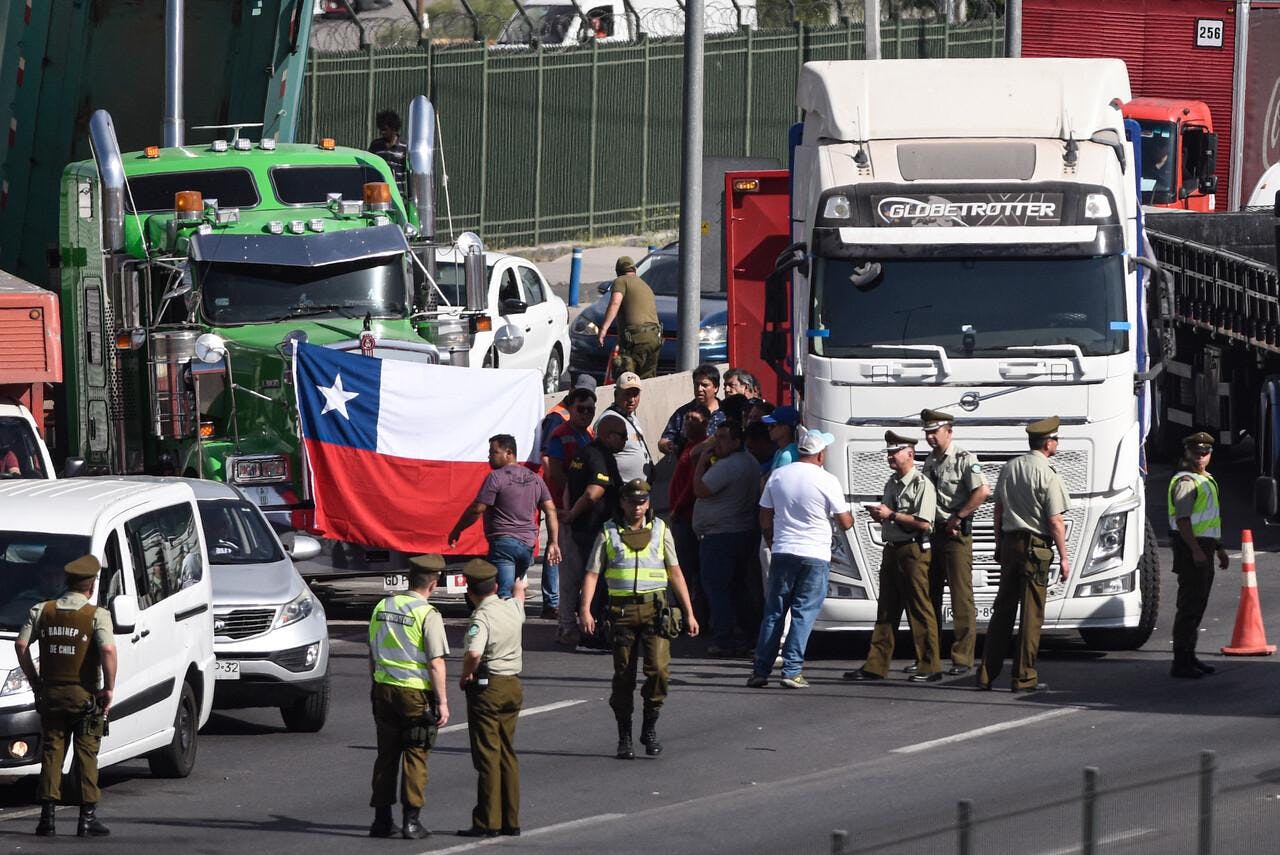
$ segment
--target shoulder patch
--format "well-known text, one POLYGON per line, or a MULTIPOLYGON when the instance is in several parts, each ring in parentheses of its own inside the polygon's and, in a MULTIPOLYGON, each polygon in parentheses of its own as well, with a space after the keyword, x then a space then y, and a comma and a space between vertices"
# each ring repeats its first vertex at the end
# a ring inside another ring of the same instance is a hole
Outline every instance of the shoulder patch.
POLYGON ((974 473, 981 473, 982 469, 981 464, 977 463, 970 464, 970 471, 974 473))
POLYGON ((469 627, 467 631, 467 637, 473 637, 478 635, 479 629, 478 625, 476 623, 472 623, 469 627))
POLYGON ((607 474, 603 473, 596 473, 596 479, 601 482, 606 484, 610 483, 611 479, 607 474))

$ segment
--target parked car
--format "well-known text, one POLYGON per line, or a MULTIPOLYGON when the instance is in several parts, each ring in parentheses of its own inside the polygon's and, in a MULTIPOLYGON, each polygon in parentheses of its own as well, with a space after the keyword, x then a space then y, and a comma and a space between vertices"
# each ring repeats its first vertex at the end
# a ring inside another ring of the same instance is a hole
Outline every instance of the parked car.
POLYGON ((214 691, 212 587, 197 503, 190 487, 181 483, 140 484, 116 479, 75 479, 71 480, 17 480, 0 483, 0 721, 0 779, 34 775, 40 771, 41 729, 33 693, 18 663, 12 642, 35 604, 61 595, 65 585, 64 564, 91 553, 103 564, 90 600, 110 611, 114 625, 118 667, 108 734, 102 740, 98 763, 103 767, 145 755, 155 776, 184 778, 193 769, 197 753, 197 733, 210 714, 214 691))
POLYGON ((330 643, 324 609, 293 565, 293 560, 305 561, 321 553, 319 541, 302 534, 286 533, 283 543, 260 509, 235 486, 208 480, 129 475, 128 480, 150 483, 186 483, 194 491, 207 547, 213 587, 213 647, 216 658, 214 708, 278 707, 289 731, 317 732, 326 721, 330 692, 327 668, 330 643))
MULTIPOLYGON (((646 255, 637 266, 637 273, 654 291, 664 341, 659 356, 658 374, 675 373, 678 359, 678 296, 680 279, 679 248, 676 242, 646 255)), ((580 313, 573 323, 570 334, 572 345, 570 360, 570 374, 587 373, 599 380, 603 379, 608 359, 617 342, 620 320, 615 320, 602 347, 598 342, 599 326, 603 321, 610 297, 611 280, 599 283, 597 290, 600 296, 580 313)), ((699 363, 718 363, 727 361, 727 303, 725 294, 717 286, 713 289, 704 284, 700 297, 701 315, 699 330, 699 363)))
MULTIPOLYGON (((485 252, 485 258, 489 284, 487 305, 492 322, 492 330, 477 332, 470 356, 470 364, 488 367, 537 369, 544 374, 544 390, 550 395, 560 390, 570 344, 567 304, 555 294, 537 267, 526 259, 495 252, 485 252)), ((437 249, 438 283, 450 305, 464 305, 466 301, 462 257, 455 248, 437 249)))

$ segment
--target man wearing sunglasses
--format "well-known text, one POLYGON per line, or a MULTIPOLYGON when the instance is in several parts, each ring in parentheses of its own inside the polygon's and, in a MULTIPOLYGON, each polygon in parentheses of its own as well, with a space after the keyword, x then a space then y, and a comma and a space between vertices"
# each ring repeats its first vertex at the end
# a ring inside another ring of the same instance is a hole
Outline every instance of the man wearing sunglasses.
POLYGON ((1172 677, 1196 679, 1215 672, 1216 668, 1198 659, 1195 650, 1199 628, 1213 584, 1215 572, 1213 562, 1215 554, 1219 568, 1226 570, 1230 561, 1221 543, 1221 522, 1219 490, 1216 480, 1206 471, 1212 455, 1214 439, 1209 433, 1199 432, 1184 438, 1185 452, 1182 469, 1172 477, 1168 492, 1168 514, 1174 573, 1179 581, 1172 633, 1174 657, 1171 672, 1172 677))

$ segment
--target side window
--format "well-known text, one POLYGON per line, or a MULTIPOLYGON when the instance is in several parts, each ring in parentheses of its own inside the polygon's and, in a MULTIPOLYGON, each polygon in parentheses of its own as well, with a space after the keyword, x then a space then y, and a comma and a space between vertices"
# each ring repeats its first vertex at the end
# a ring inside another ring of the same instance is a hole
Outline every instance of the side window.
POLYGON ((502 275, 499 288, 499 307, 505 300, 520 300, 520 294, 514 269, 508 268, 502 275))
POLYGON ((120 547, 119 538, 117 532, 112 532, 108 538, 105 548, 105 555, 106 565, 100 573, 98 583, 98 605, 104 608, 109 607, 110 602, 113 597, 124 592, 124 562, 120 547))
POLYGON ((140 605, 150 606, 202 579, 203 563, 195 518, 189 504, 180 504, 144 514, 124 525, 134 563, 134 575, 138 585, 140 605))
POLYGON ((543 283, 537 271, 530 267, 521 266, 519 270, 526 297, 525 301, 530 305, 540 304, 546 301, 546 296, 543 283))

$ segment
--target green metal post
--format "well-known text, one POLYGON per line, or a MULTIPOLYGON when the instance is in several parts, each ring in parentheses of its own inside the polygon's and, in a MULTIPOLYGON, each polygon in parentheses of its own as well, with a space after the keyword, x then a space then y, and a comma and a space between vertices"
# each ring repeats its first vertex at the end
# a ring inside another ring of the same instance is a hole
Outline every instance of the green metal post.
POLYGON ((487 194, 488 114, 488 78, 489 50, 485 47, 482 54, 481 107, 480 147, 479 168, 479 196, 477 230, 483 239, 485 223, 485 209, 487 194))
POLYGON ((972 855, 972 822, 973 804, 971 800, 959 800, 957 807, 957 849, 958 855, 972 855))
POLYGON ((1095 855, 1096 849, 1097 825, 1097 783, 1098 769, 1094 767, 1086 767, 1083 772, 1082 815, 1082 828, 1081 851, 1082 855, 1095 855))
POLYGON ((543 146, 543 108, 544 86, 543 48, 540 42, 535 48, 537 57, 537 77, 536 122, 535 173, 534 228, 533 243, 538 246, 541 242, 540 228, 541 222, 541 177, 543 146))
POLYGON ((642 158, 640 202, 641 202, 640 229, 641 234, 647 233, 648 222, 649 153, 650 91, 650 70, 651 60, 650 41, 647 36, 642 36, 643 52, 643 70, 642 125, 643 131, 641 140, 642 150, 641 154, 642 158))
POLYGON ((1206 750, 1200 753, 1198 842, 1197 855, 1211 855, 1213 846, 1213 819, 1214 775, 1216 764, 1216 753, 1206 750))
POLYGON ((753 112, 752 107, 754 62, 753 31, 748 28, 746 32, 746 61, 744 95, 744 157, 750 157, 752 153, 752 126, 753 112))
POLYGON ((366 108, 366 120, 365 139, 371 138, 376 131, 375 124, 374 83, 375 64, 373 46, 370 44, 365 46, 368 58, 367 67, 366 108))
POLYGON ((311 50, 311 72, 309 85, 310 91, 310 144, 316 144, 318 140, 317 135, 318 91, 320 80, 318 69, 318 51, 311 50))
POLYGON ((598 75, 599 53, 598 41, 593 39, 591 55, 591 85, 589 164, 589 184, 588 241, 594 241, 595 216, 597 133, 598 105, 599 98, 598 87, 598 75))

